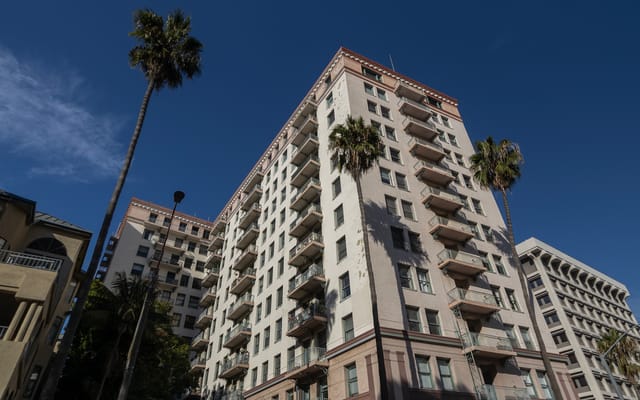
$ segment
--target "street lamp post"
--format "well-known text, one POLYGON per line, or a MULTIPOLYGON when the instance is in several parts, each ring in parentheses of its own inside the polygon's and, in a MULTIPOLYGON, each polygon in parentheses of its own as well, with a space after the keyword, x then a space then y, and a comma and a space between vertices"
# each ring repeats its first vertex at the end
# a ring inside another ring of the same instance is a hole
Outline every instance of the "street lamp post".
POLYGON ((160 268, 160 264, 164 255, 165 248, 177 206, 185 198, 185 193, 181 191, 176 191, 173 196, 174 204, 167 229, 167 235, 162 245, 159 257, 157 260, 155 271, 152 267, 150 272, 151 278, 151 282, 148 287, 145 296, 143 305, 139 315, 134 334, 128 352, 123 378, 117 399, 120 400, 126 400, 133 375, 137 358, 143 335, 149 311, 155 299, 155 292, 160 268))
POLYGON ((606 356, 614 349, 616 345, 634 329, 637 328, 637 325, 632 325, 629 329, 619 336, 614 342, 604 353, 600 354, 600 360, 606 371, 610 380, 612 383, 618 399, 623 400, 624 398, 621 390, 618 384, 616 379, 614 377, 606 360, 606 356))

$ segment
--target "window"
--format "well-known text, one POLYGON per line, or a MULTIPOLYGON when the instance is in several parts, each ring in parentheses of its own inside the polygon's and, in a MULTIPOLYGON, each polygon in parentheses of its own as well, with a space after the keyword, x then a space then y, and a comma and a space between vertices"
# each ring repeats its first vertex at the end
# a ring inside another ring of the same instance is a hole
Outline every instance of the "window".
POLYGON ((414 212, 413 211, 413 207, 412 203, 404 200, 402 200, 401 203, 404 217, 409 218, 407 219, 415 220, 414 212))
POLYGON ((272 297, 271 295, 267 297, 265 301, 265 317, 269 315, 271 311, 272 303, 272 297))
POLYGON ((187 224, 184 222, 180 222, 179 225, 178 230, 181 232, 185 232, 187 227, 187 224))
POLYGON ((428 103, 428 104, 437 108, 442 109, 442 102, 436 99, 429 96, 427 97, 428 103))
MULTIPOLYGON (((529 281, 529 284, 530 288, 534 289, 538 288, 536 287, 544 286, 544 284, 540 276, 537 277, 529 281)), ((584 296, 583 297, 584 299, 584 296)))
POLYGON ((182 238, 175 238, 174 242, 174 246, 177 248, 182 248, 183 242, 184 242, 182 238))
POLYGON ((532 380, 530 370, 523 370, 525 369, 521 370, 521 375, 523 379, 524 384, 527 390, 528 395, 533 398, 537 398, 537 394, 532 380))
POLYGON ((417 275, 419 287, 419 290, 425 293, 433 293, 429 275, 427 270, 421 269, 417 269, 417 275))
POLYGON ((328 126, 331 126, 335 121, 335 113, 333 109, 327 116, 327 122, 328 126))
POLYGON ((333 199, 341 193, 341 186, 340 177, 337 177, 332 183, 332 187, 333 199))
POLYGON ((377 105, 376 103, 371 101, 367 101, 367 107, 368 111, 372 112, 373 113, 377 113, 377 105))
POLYGON ((406 249, 405 244, 404 233, 402 229, 396 227, 390 226, 391 232, 393 247, 399 249, 406 249))
POLYGON ((188 275, 182 275, 180 278, 180 283, 179 283, 181 287, 187 287, 189 286, 189 282, 190 278, 188 275))
POLYGON ((196 243, 194 242, 189 242, 188 245, 187 250, 192 252, 195 251, 196 247, 196 243))
POLYGON ((196 318, 195 316, 187 315, 185 317, 184 324, 184 328, 189 329, 194 329, 196 318))
POLYGON ((253 354, 255 355, 259 353, 260 347, 260 335, 259 333, 254 336, 253 347, 253 354))
POLYGON ((489 242, 493 242, 493 238, 492 229, 489 227, 485 225, 482 225, 482 230, 484 234, 485 239, 489 242))
POLYGON ((269 347, 270 341, 270 327, 266 327, 264 331, 263 344, 263 349, 267 349, 269 347))
POLYGON ((189 299, 188 307, 190 308, 197 309, 199 305, 199 297, 195 296, 190 296, 189 299))
POLYGON ((380 173, 381 181, 386 184, 391 185, 392 185, 391 172, 391 171, 385 168, 380 167, 380 173))
POLYGON ((438 368, 442 384, 444 390, 454 390, 454 384, 451 370, 450 365, 450 359, 444 359, 438 358, 437 360, 438 368))
POLYGON ((500 288, 496 286, 491 286, 491 290, 497 305, 502 308, 505 308, 503 300, 501 295, 500 288))
POLYGON ((380 107, 381 113, 381 114, 384 118, 391 119, 390 113, 390 109, 386 107, 382 106, 380 107))
POLYGON ((282 336, 282 320, 281 318, 277 320, 275 324, 275 335, 274 342, 278 342, 281 340, 282 336))
POLYGON ((196 268, 195 266, 196 271, 202 272, 204 271, 205 263, 202 261, 196 261, 196 268))
POLYGON ((131 275, 141 277, 144 269, 144 265, 142 264, 135 263, 132 265, 131 274, 131 275))
POLYGON ((377 94, 378 98, 379 98, 386 101, 387 99, 386 92, 383 90, 378 88, 377 90, 377 94))
POLYGON ((402 163, 399 150, 391 147, 389 147, 389 152, 391 161, 396 162, 394 163, 402 164, 402 163))
POLYGON ((520 326, 519 328, 520 332, 522 338, 526 348, 530 350, 535 350, 535 347, 532 339, 529 332, 529 328, 520 326))
POLYGON ((373 85, 370 84, 365 82, 364 85, 364 89, 366 93, 370 95, 374 95, 374 89, 373 85))
POLYGON ((419 309, 415 307, 411 307, 407 306, 405 311, 408 323, 408 330, 413 331, 422 332, 422 328, 419 313, 419 309))
POLYGON ((507 273, 505 267, 502 262, 501 256, 493 255, 493 260, 496 267, 498 274, 505 275, 506 277, 507 273))
POLYGON ((280 258, 278 262, 278 276, 281 276, 284 272, 284 258, 280 258))
POLYGON ((542 398, 547 399, 553 399, 553 397, 548 381, 547 376, 545 371, 537 371, 537 375, 540 386, 542 390, 543 396, 542 398))
POLYGON ((432 389, 434 388, 431 370, 429 363, 429 358, 421 356, 416 356, 416 362, 420 388, 425 389, 432 389))
POLYGON ((339 205, 334 211, 334 222, 335 228, 339 227, 339 226, 343 225, 344 221, 343 205, 339 205))
POLYGON ((382 82, 382 76, 378 73, 366 67, 362 67, 362 71, 363 75, 367 77, 375 80, 379 82, 382 82))
POLYGON ((410 250, 415 253, 422 253, 422 248, 420 238, 420 234, 410 231, 408 231, 410 250))
POLYGON ((436 335, 441 335, 441 327, 439 322, 438 313, 437 311, 431 310, 426 310, 426 314, 429 334, 430 333, 436 335))
POLYGON ((344 339, 345 342, 353 338, 354 337, 354 333, 353 320, 352 314, 350 314, 345 317, 342 320, 343 335, 344 339))
POLYGON ((549 326, 559 322, 559 318, 556 312, 550 312, 552 313, 545 314, 544 317, 545 321, 549 326))
POLYGON ((355 364, 351 364, 345 367, 345 373, 347 388, 347 395, 350 397, 354 396, 358 394, 358 382, 356 366, 355 364))
POLYGON ((520 307, 519 305, 514 291, 510 289, 505 289, 506 294, 511 308, 514 311, 521 311, 520 307))
POLYGON ((276 298, 276 308, 278 308, 282 305, 283 301, 283 288, 282 286, 277 289, 276 298))
POLYGON ((346 237, 344 236, 341 238, 336 242, 337 256, 338 261, 344 259, 347 255, 346 237))
POLYGON ((407 180, 405 175, 396 172, 395 174, 396 178, 397 187, 400 189, 408 191, 409 190, 407 180))
POLYGON ((158 216, 158 214, 152 213, 150 213, 148 219, 149 222, 156 223, 158 216))
POLYGON ((257 373, 258 375, 257 367, 254 367, 251 372, 251 386, 254 387, 257 385, 257 373))
POLYGON ((173 313, 172 318, 172 327, 179 327, 180 325, 181 318, 181 314, 177 313, 173 313))
MULTIPOLYGON (((472 202, 474 210, 477 214, 484 215, 484 212, 481 205, 480 201, 476 199, 472 199, 472 202)), ((465 178, 467 178, 466 176, 465 178)))
POLYGON ((513 325, 505 324, 504 325, 504 330, 513 348, 519 348, 520 346, 518 339, 515 334, 514 327, 513 325))
POLYGON ((391 196, 385 195, 385 201, 387 213, 391 215, 398 215, 398 211, 396 202, 396 198, 391 196))
POLYGON ((204 229, 206 230, 203 230, 203 239, 209 239, 211 234, 211 232, 212 231, 204 229))
POLYGON ((279 235, 278 244, 278 249, 281 250, 283 249, 285 244, 285 240, 284 233, 282 233, 279 235))
POLYGON ((192 288, 195 289, 201 289, 202 285, 201 286, 202 279, 199 279, 194 277, 192 281, 192 288))
POLYGON ((350 297, 351 293, 350 286, 350 281, 348 272, 340 276, 340 286, 341 300, 343 300, 349 297, 350 297))
POLYGON ((395 129, 391 127, 385 125, 384 129, 385 135, 388 139, 395 141, 397 141, 396 135, 395 133, 395 129))
POLYGON ((276 376, 280 375, 281 371, 281 356, 282 355, 278 354, 274 356, 273 375, 276 376))
POLYGON ((186 295, 182 293, 178 293, 176 297, 175 305, 178 306, 184 306, 186 295))
POLYGON ((147 257, 149 253, 149 247, 145 246, 139 246, 136 255, 142 257, 147 257))
POLYGON ((146 229, 145 229, 143 233, 143 238, 146 240, 150 240, 152 237, 154 232, 152 230, 146 229))
POLYGON ((331 107, 332 103, 333 105, 333 101, 334 101, 332 92, 330 92, 327 96, 325 100, 325 101, 327 108, 331 107))
POLYGON ((398 268, 400 283, 402 287, 410 289, 414 289, 411 274, 411 270, 409 265, 398 263, 398 268))
POLYGON ((206 255, 208 254, 208 250, 206 245, 200 245, 199 247, 199 251, 198 251, 200 255, 206 255))
POLYGON ((548 294, 545 294, 537 297, 537 301, 538 303, 541 307, 551 303, 551 300, 548 294))
POLYGON ((262 316, 262 304, 258 304, 256 308, 256 313, 255 322, 257 323, 261 320, 262 316))
MULTIPOLYGON (((448 118, 444 116, 441 116, 442 122, 444 126, 451 128, 451 125, 448 118)), ((454 140, 450 143, 457 146, 457 143, 453 143, 455 142, 455 138, 454 136, 454 140)))

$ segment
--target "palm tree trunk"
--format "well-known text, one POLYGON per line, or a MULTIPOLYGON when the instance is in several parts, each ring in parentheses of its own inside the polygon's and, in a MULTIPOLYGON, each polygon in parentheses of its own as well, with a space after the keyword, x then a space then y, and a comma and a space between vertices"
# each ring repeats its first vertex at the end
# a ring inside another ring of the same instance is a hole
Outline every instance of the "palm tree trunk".
POLYGON ((118 353, 119 348, 119 344, 122 336, 125 330, 124 324, 120 324, 122 325, 118 328, 118 333, 114 344, 112 349, 110 353, 102 375, 101 381, 96 395, 95 400, 99 400, 101 399, 105 384, 110 374, 112 367, 114 361, 118 353))
POLYGON ((74 336, 79 325, 85 303, 88 297, 92 281, 95 275, 100 261, 108 231, 110 227, 115 209, 128 173, 146 114, 150 98, 154 88, 153 79, 150 79, 142 101, 137 120, 124 162, 104 216, 103 221, 93 251, 90 263, 84 279, 80 284, 77 294, 75 304, 73 308, 58 352, 52 358, 47 379, 41 391, 41 400, 54 400, 58 381, 62 374, 67 356, 73 343, 74 336))
POLYGON ((384 351, 382 343, 382 339, 378 313, 377 295, 373 270, 370 252, 368 232, 365 215, 360 177, 358 175, 355 179, 359 204, 363 237, 365 256, 370 292, 371 292, 372 312, 377 358, 379 373, 381 396, 381 400, 387 400, 389 397, 386 368, 384 357, 384 351))
POLYGON ((539 327, 535 312, 533 296, 529 289, 528 281, 516 250, 515 240, 509 204, 506 192, 506 189, 501 189, 502 196, 505 212, 508 236, 512 256, 517 272, 522 291, 525 298, 525 304, 540 350, 544 367, 548 376, 553 394, 555 400, 563 400, 562 393, 557 378, 546 350, 546 346, 539 327))

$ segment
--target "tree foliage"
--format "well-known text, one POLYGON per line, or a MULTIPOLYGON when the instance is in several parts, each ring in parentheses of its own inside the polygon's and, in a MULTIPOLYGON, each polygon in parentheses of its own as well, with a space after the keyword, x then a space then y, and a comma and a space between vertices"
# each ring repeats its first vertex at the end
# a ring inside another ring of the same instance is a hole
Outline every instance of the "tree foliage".
POLYGON ((348 115, 345 124, 338 124, 329 135, 329 147, 333 154, 334 159, 340 172, 345 171, 351 174, 353 178, 357 180, 363 173, 370 169, 382 154, 382 145, 378 130, 374 127, 370 125, 366 125, 362 117, 355 119, 348 115))
MULTIPOLYGON (((607 355, 607 359, 615 363, 622 374, 633 383, 637 384, 637 378, 640 373, 640 366, 633 359, 638 356, 639 348, 637 341, 631 337, 626 336, 619 340, 607 355)), ((609 329, 597 342, 597 348, 600 353, 605 353, 620 337, 621 333, 614 329, 609 329)))
MULTIPOLYGON (((95 399, 103 374, 108 373, 101 399, 116 399, 124 367, 127 351, 143 301, 147 284, 136 278, 128 278, 123 274, 114 281, 113 292, 102 283, 96 280, 92 284, 91 289, 79 327, 56 394, 56 399, 74 400, 95 399), (108 372, 109 358, 113 354, 113 362, 108 372)), ((171 306, 161 302, 156 302, 147 326, 129 399, 146 399, 169 400, 191 388, 196 386, 195 377, 189 373, 189 344, 171 332, 171 306)))

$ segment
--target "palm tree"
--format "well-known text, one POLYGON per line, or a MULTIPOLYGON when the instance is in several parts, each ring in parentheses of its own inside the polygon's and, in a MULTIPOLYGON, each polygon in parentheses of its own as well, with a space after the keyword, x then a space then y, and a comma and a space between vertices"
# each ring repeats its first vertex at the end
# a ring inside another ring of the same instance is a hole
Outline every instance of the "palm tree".
POLYGON ((525 302, 528 314, 540 348, 544 366, 548 374, 552 391, 556 399, 562 399, 562 393, 550 361, 537 319, 535 317, 533 296, 530 292, 527 279, 516 251, 515 241, 510 208, 506 191, 512 187, 521 175, 520 167, 523 161, 523 157, 517 144, 505 139, 495 143, 492 137, 488 137, 485 141, 477 141, 476 146, 476 153, 470 157, 472 171, 474 175, 474 180, 483 188, 501 192, 506 218, 508 237, 512 258, 516 268, 523 294, 526 298, 525 302))
POLYGON ((345 124, 338 124, 331 132, 329 138, 329 147, 332 152, 332 156, 340 172, 345 171, 349 173, 354 180, 356 184, 363 236, 366 264, 369 277, 369 285, 372 303, 372 312, 376 344, 378 367, 380 375, 380 383, 382 399, 385 400, 389 398, 384 358, 378 313, 377 297, 373 271, 369 248, 368 232, 365 218, 361 182, 362 175, 372 168, 382 154, 381 140, 377 128, 370 125, 366 125, 362 117, 355 119, 348 115, 345 124))
POLYGON ((141 69, 147 81, 147 85, 134 129, 123 165, 106 210, 94 248, 85 279, 80 283, 75 304, 71 313, 59 351, 51 362, 47 379, 41 393, 42 400, 52 400, 76 331, 90 290, 92 280, 96 273, 112 218, 132 161, 135 150, 141 131, 152 92, 158 91, 165 86, 176 88, 182 85, 183 75, 190 79, 200 74, 202 44, 190 35, 191 27, 191 20, 178 10, 169 15, 165 23, 162 17, 150 10, 146 9, 134 12, 134 30, 129 34, 137 39, 139 43, 129 53, 129 61, 130 65, 141 69))
POLYGON ((637 377, 640 372, 640 365, 636 364, 632 357, 639 352, 638 343, 632 338, 628 336, 621 338, 621 333, 614 329, 609 329, 607 333, 602 336, 597 342, 597 348, 600 353, 604 353, 614 346, 609 352, 607 358, 618 366, 621 373, 635 385, 637 382, 637 377))

